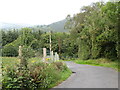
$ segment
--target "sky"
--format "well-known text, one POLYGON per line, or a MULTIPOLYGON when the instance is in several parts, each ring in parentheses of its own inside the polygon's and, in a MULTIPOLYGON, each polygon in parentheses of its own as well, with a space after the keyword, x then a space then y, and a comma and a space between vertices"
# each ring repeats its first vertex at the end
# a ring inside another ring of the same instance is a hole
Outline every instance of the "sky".
MULTIPOLYGON (((80 9, 82 6, 89 5, 93 2, 101 1, 99 0, 0 0, 0 22, 11 23, 29 24, 34 25, 45 25, 65 19, 68 14, 72 15, 71 16, 75 14, 80 12, 80 9)), ((104 1, 108 1, 106 0, 101 0, 104 1)))

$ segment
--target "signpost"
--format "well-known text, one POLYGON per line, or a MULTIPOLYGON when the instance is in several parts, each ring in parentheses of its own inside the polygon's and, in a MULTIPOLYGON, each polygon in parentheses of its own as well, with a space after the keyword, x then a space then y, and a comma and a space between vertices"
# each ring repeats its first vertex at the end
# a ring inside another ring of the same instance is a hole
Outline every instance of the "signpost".
POLYGON ((43 48, 43 61, 46 62, 46 48, 43 48))

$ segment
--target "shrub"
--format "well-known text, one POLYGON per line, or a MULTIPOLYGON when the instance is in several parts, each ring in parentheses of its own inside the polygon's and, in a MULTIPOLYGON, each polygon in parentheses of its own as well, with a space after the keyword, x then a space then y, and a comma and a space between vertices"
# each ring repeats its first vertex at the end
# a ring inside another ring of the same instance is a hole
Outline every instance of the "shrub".
POLYGON ((55 62, 52 64, 56 65, 57 69, 63 71, 67 69, 67 66, 62 62, 55 62))
POLYGON ((25 68, 23 67, 22 69, 20 66, 16 66, 16 68, 7 68, 6 71, 2 71, 4 72, 3 74, 3 78, 2 83, 3 89, 8 88, 19 88, 25 90, 30 89, 34 90, 32 89, 49 88, 50 88, 51 85, 54 84, 60 80, 62 76, 61 77, 62 71, 66 71, 62 69, 66 69, 67 72, 67 70, 65 64, 64 64, 61 62, 55 62, 50 64, 41 62, 36 62, 38 63, 33 63, 31 66, 31 64, 27 66, 29 67, 25 68))
POLYGON ((22 57, 28 59, 36 55, 34 55, 35 52, 32 48, 27 46, 23 46, 22 49, 22 57))
POLYGON ((18 56, 18 52, 17 48, 12 45, 13 44, 9 44, 5 46, 4 46, 2 50, 2 56, 6 56, 11 57, 18 56))
POLYGON ((34 56, 34 51, 31 47, 25 46, 23 46, 22 49, 22 56, 18 58, 22 59, 21 60, 20 64, 21 62, 21 66, 23 66, 27 67, 28 61, 27 60, 32 57, 34 56))
POLYGON ((30 84, 29 72, 30 74, 29 70, 28 70, 24 68, 23 67, 20 71, 19 68, 7 68, 5 72, 3 73, 3 77, 2 84, 3 82, 2 87, 3 89, 8 88, 20 88, 25 89, 29 88, 30 84))

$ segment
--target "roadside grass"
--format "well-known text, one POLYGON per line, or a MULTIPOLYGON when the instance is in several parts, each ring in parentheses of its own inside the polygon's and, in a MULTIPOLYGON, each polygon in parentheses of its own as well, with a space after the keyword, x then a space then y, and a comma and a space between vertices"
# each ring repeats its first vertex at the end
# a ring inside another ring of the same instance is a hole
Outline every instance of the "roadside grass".
POLYGON ((61 77, 61 79, 57 81, 57 82, 50 85, 49 88, 52 88, 58 85, 67 79, 72 73, 70 69, 68 69, 64 72, 61 72, 59 73, 61 77))
POLYGON ((118 65, 118 60, 112 61, 108 59, 103 58, 97 59, 92 60, 94 59, 90 60, 92 59, 88 60, 78 60, 80 59, 74 60, 75 63, 80 64, 84 64, 96 66, 100 66, 112 68, 116 70, 116 71, 120 71, 120 67, 118 66, 119 64, 118 65))

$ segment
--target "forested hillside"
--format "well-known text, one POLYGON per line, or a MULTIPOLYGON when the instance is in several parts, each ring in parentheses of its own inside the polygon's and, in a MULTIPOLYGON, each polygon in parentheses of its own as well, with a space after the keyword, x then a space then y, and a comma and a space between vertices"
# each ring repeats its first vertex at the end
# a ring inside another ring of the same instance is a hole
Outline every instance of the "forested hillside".
POLYGON ((53 30, 54 28, 55 32, 68 32, 68 30, 64 28, 65 22, 66 24, 66 19, 60 21, 47 25, 50 26, 53 30))
MULTIPOLYGON (((49 32, 45 33, 47 32, 43 32, 40 30, 33 30, 30 28, 23 28, 19 31, 15 31, 17 30, 11 31, 2 31, 2 39, 3 43, 2 44, 3 48, 2 53, 3 56, 18 56, 18 49, 19 45, 24 45, 32 48, 34 52, 36 52, 35 54, 39 53, 39 57, 41 55, 42 57, 42 48, 47 48, 47 52, 49 52, 49 38, 50 34, 49 32)), ((74 52, 74 48, 72 42, 71 43, 69 36, 70 38, 70 34, 68 33, 60 32, 62 33, 58 32, 53 32, 51 33, 52 39, 51 37, 52 41, 52 50, 56 52, 59 52, 60 55, 64 57, 66 57, 70 56, 70 57, 74 56, 73 52, 74 53, 77 53, 75 49, 75 52, 74 52)))

